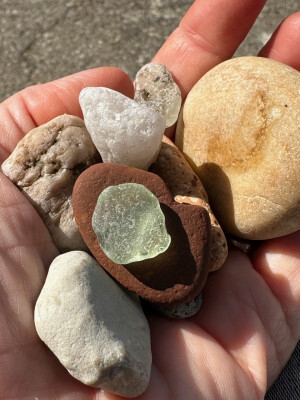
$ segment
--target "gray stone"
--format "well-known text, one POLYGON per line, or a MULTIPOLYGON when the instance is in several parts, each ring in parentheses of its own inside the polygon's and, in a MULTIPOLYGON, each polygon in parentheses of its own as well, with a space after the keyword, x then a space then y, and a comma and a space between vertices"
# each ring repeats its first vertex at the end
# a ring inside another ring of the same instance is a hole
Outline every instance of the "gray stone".
POLYGON ((46 281, 35 306, 35 324, 38 334, 69 372, 74 377, 85 384, 127 397, 134 397, 140 395, 147 387, 149 382, 152 358, 151 353, 149 327, 137 297, 119 286, 99 265, 94 259, 86 253, 81 251, 73 251, 58 256, 51 264, 46 281))
POLYGON ((71 199, 73 186, 77 178, 82 171, 96 162, 100 162, 100 157, 85 127, 83 120, 77 117, 64 114, 56 118, 26 134, 9 157, 1 166, 3 172, 28 198, 44 221, 52 237, 53 241, 60 251, 79 250, 86 250, 87 248, 80 234, 74 218, 71 199))
POLYGON ((199 295, 195 297, 192 301, 187 303, 175 306, 168 307, 162 306, 154 306, 155 310, 162 316, 174 319, 182 319, 190 317, 194 315, 200 310, 202 303, 202 294, 200 293, 199 295))
POLYGON ((170 127, 177 121, 181 106, 182 99, 180 90, 173 78, 171 74, 167 69, 165 65, 156 63, 148 63, 141 68, 136 75, 135 84, 135 92, 134 99, 138 102, 146 105, 161 114, 166 119, 166 127, 170 127))
POLYGON ((159 151, 165 127, 165 120, 161 115, 148 107, 140 104, 118 92, 104 87, 89 87, 83 89, 80 94, 79 99, 87 129, 104 162, 111 162, 123 164, 146 170, 155 161, 159 151))

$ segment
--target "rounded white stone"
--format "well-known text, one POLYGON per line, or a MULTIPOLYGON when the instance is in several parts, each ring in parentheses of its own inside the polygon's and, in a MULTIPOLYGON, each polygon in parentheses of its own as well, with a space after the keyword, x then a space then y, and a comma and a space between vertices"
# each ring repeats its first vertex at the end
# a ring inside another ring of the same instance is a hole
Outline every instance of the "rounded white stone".
POLYGON ((146 388, 149 382, 151 366, 151 352, 149 327, 137 297, 116 284, 91 256, 82 251, 73 251, 58 256, 51 264, 45 284, 36 303, 34 316, 36 329, 40 337, 68 370, 71 375, 85 384, 102 388, 106 390, 123 396, 132 397, 140 395, 146 388))

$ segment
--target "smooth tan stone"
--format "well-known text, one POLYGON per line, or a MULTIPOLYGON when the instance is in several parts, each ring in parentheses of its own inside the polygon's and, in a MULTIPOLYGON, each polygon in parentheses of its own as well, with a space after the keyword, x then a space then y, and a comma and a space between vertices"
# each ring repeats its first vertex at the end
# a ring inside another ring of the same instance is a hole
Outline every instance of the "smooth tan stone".
POLYGON ((176 143, 200 178, 208 194, 212 208, 224 230, 239 237, 250 239, 266 239, 287 234, 300 229, 300 73, 291 67, 268 59, 257 57, 243 57, 227 61, 217 66, 200 79, 188 95, 181 116, 176 134, 176 143))
POLYGON ((55 258, 50 267, 45 284, 36 303, 34 316, 35 324, 38 334, 73 377, 87 385, 101 388, 107 391, 127 397, 134 397, 140 395, 148 386, 152 362, 149 327, 139 302, 138 297, 119 286, 99 265, 91 256, 82 251, 73 251, 61 255, 55 258))

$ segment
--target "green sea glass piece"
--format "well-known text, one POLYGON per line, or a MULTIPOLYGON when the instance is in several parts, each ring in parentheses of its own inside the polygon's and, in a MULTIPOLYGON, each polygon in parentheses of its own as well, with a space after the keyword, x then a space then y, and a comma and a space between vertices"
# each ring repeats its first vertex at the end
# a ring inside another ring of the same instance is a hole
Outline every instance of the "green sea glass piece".
POLYGON ((98 199, 92 218, 92 227, 98 238, 99 244, 106 255, 113 261, 120 264, 126 264, 154 257, 163 252, 169 247, 171 240, 170 236, 167 232, 165 224, 165 218, 157 198, 144 185, 135 183, 125 183, 114 186, 110 186, 103 190, 98 199))

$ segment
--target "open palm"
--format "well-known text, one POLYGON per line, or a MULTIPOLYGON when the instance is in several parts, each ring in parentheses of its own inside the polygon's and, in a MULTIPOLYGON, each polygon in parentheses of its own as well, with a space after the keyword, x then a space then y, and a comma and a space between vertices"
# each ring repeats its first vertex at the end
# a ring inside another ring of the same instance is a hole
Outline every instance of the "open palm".
MULTIPOLYGON (((210 275, 203 294, 203 306, 197 315, 187 320, 168 320, 155 315, 149 315, 152 342, 153 362, 150 386, 141 398, 145 400, 218 399, 260 399, 283 367, 300 337, 300 232, 288 236, 264 242, 253 254, 250 259, 240 251, 231 249, 226 264, 218 271, 210 275)), ((4 399, 116 399, 120 397, 84 385, 72 378, 37 336, 33 321, 34 305, 44 282, 49 264, 58 252, 40 218, 22 193, 1 173, 0 178, 0 358, 0 397, 4 399)), ((210 68, 232 55, 254 21, 264 1, 248 1, 231 0, 232 6, 226 8, 225 16, 219 1, 202 1, 196 1, 177 29, 155 57, 155 61, 165 63, 186 95, 194 83, 210 68), (208 22, 214 31, 206 29, 208 22)), ((80 73, 51 83, 25 89, 0 105, 0 164, 9 155, 19 141, 29 130, 63 113, 81 116, 78 100, 79 91, 85 86, 106 86, 133 97, 132 83, 122 71, 112 68, 100 68, 80 73)), ((292 35, 300 24, 300 13, 286 19, 260 55, 270 56, 300 69, 299 37, 292 35)))

